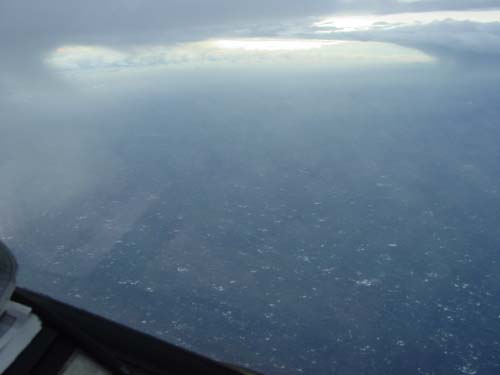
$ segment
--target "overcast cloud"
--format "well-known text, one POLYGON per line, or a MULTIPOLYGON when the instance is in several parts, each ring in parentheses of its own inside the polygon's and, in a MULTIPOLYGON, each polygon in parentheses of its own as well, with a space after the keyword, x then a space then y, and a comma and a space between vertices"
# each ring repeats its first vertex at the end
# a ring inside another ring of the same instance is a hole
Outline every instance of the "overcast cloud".
MULTIPOLYGON (((165 44, 177 42, 198 40, 221 35, 264 33, 271 35, 289 26, 289 22, 330 14, 343 13, 389 13, 459 9, 481 9, 500 6, 500 1, 486 0, 471 1, 463 0, 444 1, 423 0, 419 1, 387 0, 288 1, 283 0, 271 1, 257 0, 252 2, 225 0, 203 1, 193 0, 145 1, 129 0, 125 1, 111 0, 105 2, 56 0, 44 1, 19 0, 0 2, 0 44, 2 51, 1 71, 3 76, 19 75, 33 80, 36 76, 40 76, 41 62, 44 56, 56 47, 67 44, 119 46, 126 44, 165 44)), ((358 34, 361 39, 385 40, 426 49, 440 48, 451 40, 448 32, 455 33, 462 30, 466 40, 472 32, 476 36, 489 38, 486 42, 489 48, 497 34, 495 27, 478 27, 474 25, 445 23, 441 26, 434 25, 421 30, 417 28, 401 30, 396 33, 383 32, 358 34), (429 36, 430 31, 433 37, 443 37, 443 41, 436 41, 434 46, 422 46, 421 41, 429 36), (421 35, 411 42, 405 39, 412 33, 422 31, 421 35)), ((458 44, 469 48, 470 44, 465 40, 458 44)), ((475 50, 483 48, 476 45, 475 50)))

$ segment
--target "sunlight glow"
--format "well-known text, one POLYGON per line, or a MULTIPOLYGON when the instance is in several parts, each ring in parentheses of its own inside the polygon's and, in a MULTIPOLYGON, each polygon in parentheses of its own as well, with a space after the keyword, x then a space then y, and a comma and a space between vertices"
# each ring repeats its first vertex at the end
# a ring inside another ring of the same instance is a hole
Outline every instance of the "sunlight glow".
POLYGON ((210 40, 172 45, 145 46, 120 50, 97 46, 64 45, 57 48, 44 61, 51 67, 70 74, 88 72, 121 72, 134 70, 173 69, 177 67, 192 68, 232 66, 236 67, 265 66, 271 67, 280 66, 335 66, 358 64, 417 63, 433 61, 430 57, 418 51, 386 43, 326 40, 291 39, 273 40, 241 39, 243 40, 210 40))
POLYGON ((411 25, 418 23, 428 23, 445 20, 466 21, 489 23, 490 22, 500 22, 500 10, 489 10, 487 11, 441 11, 413 13, 401 13, 381 15, 338 16, 325 18, 320 21, 313 24, 314 27, 323 28, 333 28, 337 31, 344 32, 396 27, 397 26, 411 25))
POLYGON ((295 40, 263 39, 241 39, 237 40, 217 40, 213 42, 216 47, 222 49, 233 49, 249 51, 294 51, 314 49, 318 49, 327 46, 340 44, 343 42, 328 40, 295 40))

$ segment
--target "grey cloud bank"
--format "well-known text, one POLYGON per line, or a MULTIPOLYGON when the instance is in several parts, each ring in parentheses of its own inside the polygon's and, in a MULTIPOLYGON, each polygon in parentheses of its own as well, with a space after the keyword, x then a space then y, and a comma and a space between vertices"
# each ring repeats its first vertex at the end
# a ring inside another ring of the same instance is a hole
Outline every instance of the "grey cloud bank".
POLYGON ((242 29, 251 34, 255 26, 270 24, 280 24, 288 19, 296 19, 340 12, 377 12, 382 13, 452 9, 484 8, 500 6, 500 1, 397 1, 393 0, 355 1, 340 0, 336 1, 262 1, 234 1, 226 0, 204 1, 189 0, 185 1, 122 1, 112 0, 103 2, 91 1, 69 1, 57 0, 40 2, 36 1, 21 0, 13 2, 4 1, 0 2, 0 45, 2 49, 2 60, 0 66, 3 74, 18 74, 33 79, 41 71, 40 60, 48 51, 64 44, 88 44, 116 46, 134 44, 171 43, 189 40, 195 40, 217 35, 231 35, 242 29))
MULTIPOLYGON (((450 19, 426 24, 402 25, 381 24, 369 30, 347 32, 339 31, 333 31, 331 35, 333 38, 354 40, 387 42, 415 48, 446 61, 450 61, 462 63, 473 63, 498 64, 500 57, 500 22, 487 23, 460 21, 450 19)), ((324 38, 325 34, 320 34, 319 38, 324 38)))

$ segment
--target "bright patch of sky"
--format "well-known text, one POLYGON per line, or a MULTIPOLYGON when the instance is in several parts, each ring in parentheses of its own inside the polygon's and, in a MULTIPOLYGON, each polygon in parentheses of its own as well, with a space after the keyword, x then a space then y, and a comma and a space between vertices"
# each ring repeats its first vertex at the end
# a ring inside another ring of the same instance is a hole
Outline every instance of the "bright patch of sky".
POLYGON ((485 11, 441 11, 431 12, 409 13, 384 14, 378 15, 342 15, 327 17, 313 24, 313 26, 319 28, 333 28, 337 31, 356 31, 404 26, 418 24, 427 24, 433 22, 446 20, 467 21, 483 23, 500 22, 500 10, 487 10, 485 11))
POLYGON ((48 64, 56 69, 70 72, 103 70, 110 69, 120 71, 140 68, 163 67, 213 67, 230 65, 235 67, 277 65, 291 66, 289 65, 309 66, 354 64, 420 63, 434 60, 420 51, 387 43, 325 40, 253 39, 224 39, 182 44, 171 46, 151 46, 119 51, 97 46, 66 46, 56 49, 47 60, 48 64))
POLYGON ((224 49, 236 49, 248 51, 295 51, 302 50, 317 49, 325 46, 334 45, 342 43, 341 41, 309 40, 290 40, 268 39, 248 39, 232 40, 228 39, 226 40, 217 40, 213 42, 216 47, 224 49))

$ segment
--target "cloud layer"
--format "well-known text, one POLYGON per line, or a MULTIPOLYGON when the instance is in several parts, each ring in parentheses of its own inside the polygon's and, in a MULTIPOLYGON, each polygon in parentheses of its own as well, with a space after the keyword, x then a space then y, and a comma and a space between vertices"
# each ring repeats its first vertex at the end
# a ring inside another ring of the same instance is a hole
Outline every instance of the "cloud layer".
MULTIPOLYGON (((166 45, 204 40, 210 38, 306 36, 316 38, 318 29, 311 26, 320 16, 342 14, 400 14, 404 12, 429 12, 439 10, 488 9, 500 6, 500 1, 484 0, 475 1, 459 0, 339 0, 335 1, 321 0, 308 2, 279 0, 270 2, 262 0, 252 1, 216 0, 210 1, 188 0, 169 0, 165 1, 149 0, 110 0, 103 3, 95 1, 53 0, 42 2, 21 0, 14 2, 0 2, 0 46, 2 53, 0 64, 0 92, 13 87, 45 87, 53 74, 43 63, 54 50, 64 45, 97 46, 123 51, 137 46, 166 45)), ((500 31, 497 24, 486 25, 461 19, 440 21, 432 24, 379 23, 367 29, 350 32, 343 30, 333 30, 329 38, 388 42, 419 49, 438 58, 466 61, 489 61, 497 58, 500 31)))
POLYGON ((419 49, 425 52, 445 60, 450 60, 468 63, 474 62, 491 63, 498 63, 500 56, 500 23, 490 23, 486 24, 475 22, 465 21, 445 20, 424 25, 415 25, 364 31, 349 33, 339 33, 334 35, 340 38, 353 38, 359 40, 372 40, 388 42, 419 49))
POLYGON ((303 37, 329 38, 333 39, 386 42, 417 49, 443 60, 465 63, 477 62, 486 63, 497 63, 500 56, 500 12, 496 11, 470 12, 441 12, 415 13, 361 17, 334 17, 317 22, 311 27, 303 32, 303 37))

